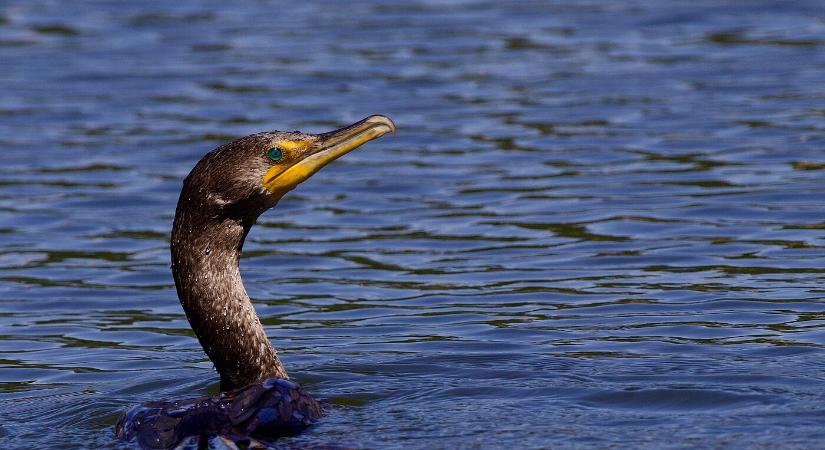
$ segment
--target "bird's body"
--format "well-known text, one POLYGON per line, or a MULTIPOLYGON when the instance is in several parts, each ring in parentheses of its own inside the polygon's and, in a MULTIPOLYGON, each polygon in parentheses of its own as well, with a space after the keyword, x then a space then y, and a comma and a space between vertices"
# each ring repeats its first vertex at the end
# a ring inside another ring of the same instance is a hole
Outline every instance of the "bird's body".
POLYGON ((263 440, 297 434, 322 416, 323 411, 319 403, 301 389, 296 383, 281 378, 271 378, 233 391, 223 392, 217 395, 172 402, 150 402, 132 408, 119 420, 115 430, 118 437, 135 442, 143 448, 161 449, 174 448, 189 439, 206 440, 218 438, 236 442, 263 440))
POLYGON ((321 417, 322 407, 294 383, 287 381, 288 376, 265 332, 244 287, 239 270, 239 260, 245 238, 260 214, 275 205, 282 196, 330 162, 368 141, 395 130, 395 125, 386 116, 371 116, 352 125, 325 134, 306 134, 298 132, 272 132, 250 135, 219 147, 203 157, 184 181, 177 208, 171 236, 172 270, 179 298, 196 336, 221 377, 221 395, 178 402, 156 402, 134 407, 116 425, 117 437, 136 441, 144 448, 171 448, 190 437, 198 439, 219 436, 232 440, 256 436, 269 438, 296 433, 321 417))

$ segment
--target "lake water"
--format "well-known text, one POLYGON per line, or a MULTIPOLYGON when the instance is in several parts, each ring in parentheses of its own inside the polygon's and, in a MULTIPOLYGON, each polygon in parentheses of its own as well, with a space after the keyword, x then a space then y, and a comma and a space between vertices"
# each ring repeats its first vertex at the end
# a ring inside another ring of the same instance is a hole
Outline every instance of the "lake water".
POLYGON ((129 404, 215 393, 219 379, 191 333, 176 297, 169 269, 168 236, 182 178, 205 152, 234 137, 270 129, 324 132, 378 112, 394 118, 400 130, 360 149, 321 171, 262 217, 248 239, 241 267, 258 312, 294 379, 333 405, 329 416, 302 436, 280 440, 279 448, 337 445, 354 448, 808 448, 821 446, 825 435, 825 12, 821 1, 520 1, 325 2, 107 1, 5 0, 0 6, 0 439, 3 448, 118 448, 111 427, 129 404))

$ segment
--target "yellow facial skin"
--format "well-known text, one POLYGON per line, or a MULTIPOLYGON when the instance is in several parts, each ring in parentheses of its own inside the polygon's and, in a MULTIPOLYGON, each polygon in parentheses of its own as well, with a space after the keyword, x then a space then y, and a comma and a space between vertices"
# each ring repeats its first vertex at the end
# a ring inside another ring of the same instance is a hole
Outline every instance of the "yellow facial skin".
POLYGON ((312 143, 309 141, 299 141, 287 140, 277 141, 276 145, 284 150, 291 151, 299 151, 307 148, 312 143))
POLYGON ((298 141, 292 140, 285 140, 274 143, 284 151, 284 158, 269 169, 262 180, 264 187, 272 193, 278 193, 282 195, 310 177, 323 167, 338 158, 367 142, 382 136, 387 133, 396 131, 395 124, 388 117, 381 115, 373 115, 351 125, 328 133, 313 135, 310 139, 298 141))
POLYGON ((273 164, 266 173, 262 180, 263 185, 272 193, 278 190, 274 180, 281 174, 298 162, 307 156, 311 149, 312 144, 318 140, 314 137, 306 140, 282 140, 271 143, 269 147, 279 147, 283 152, 283 156, 281 160, 273 164))

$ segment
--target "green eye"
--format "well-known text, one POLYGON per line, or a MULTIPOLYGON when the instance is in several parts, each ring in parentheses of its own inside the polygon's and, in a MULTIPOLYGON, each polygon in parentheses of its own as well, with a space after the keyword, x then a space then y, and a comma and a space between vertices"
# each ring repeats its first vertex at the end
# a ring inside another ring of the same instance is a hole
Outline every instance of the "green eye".
POLYGON ((277 147, 273 147, 275 148, 270 148, 267 152, 267 157, 273 162, 277 162, 283 159, 283 150, 277 147))

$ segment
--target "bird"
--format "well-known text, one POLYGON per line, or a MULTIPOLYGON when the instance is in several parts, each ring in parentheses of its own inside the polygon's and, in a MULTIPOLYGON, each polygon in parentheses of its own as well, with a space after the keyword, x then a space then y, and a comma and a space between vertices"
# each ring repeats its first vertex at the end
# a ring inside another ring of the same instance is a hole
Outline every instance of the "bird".
POLYGON ((266 441, 299 433, 319 420, 325 412, 323 406, 290 379, 275 349, 269 340, 243 284, 239 268, 239 262, 245 238, 260 215, 277 204, 282 197, 323 167, 367 142, 396 131, 395 123, 385 115, 372 115, 348 126, 320 134, 275 131, 252 134, 220 146, 205 155, 184 179, 171 232, 171 268, 179 300, 195 335, 220 376, 220 393, 181 401, 148 402, 129 408, 114 427, 116 437, 149 449, 186 448, 230 448, 237 443, 248 446, 266 448, 266 441))

